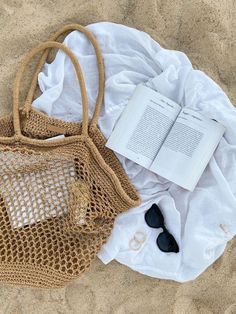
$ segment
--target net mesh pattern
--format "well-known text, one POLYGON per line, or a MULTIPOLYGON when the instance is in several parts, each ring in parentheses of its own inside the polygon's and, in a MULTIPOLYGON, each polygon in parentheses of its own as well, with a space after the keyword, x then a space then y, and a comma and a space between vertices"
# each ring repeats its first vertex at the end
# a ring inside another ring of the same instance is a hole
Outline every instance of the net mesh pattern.
MULTIPOLYGON (((63 131, 63 133, 69 136, 73 135, 77 135, 81 134, 81 123, 75 122, 67 122, 51 117, 45 115, 32 108, 29 115, 28 119, 24 122, 23 127, 23 132, 27 137, 41 139, 45 139, 59 135, 60 133, 50 130, 49 126, 54 126, 63 131)), ((125 192, 129 197, 133 199, 137 199, 137 191, 130 182, 122 166, 117 158, 113 152, 105 146, 107 140, 97 126, 89 129, 89 135, 92 140, 106 163, 113 169, 121 184, 125 192)), ((12 121, 9 118, 8 124, 12 125, 12 121)), ((24 117, 22 114, 21 120, 24 121, 24 117)), ((9 125, 8 128, 12 128, 9 125)))
POLYGON ((68 188, 71 182, 74 182, 76 177, 74 164, 72 160, 67 160, 61 156, 57 156, 51 157, 41 153, 36 154, 31 151, 20 150, 20 149, 12 151, 6 148, 0 151, 0 182, 2 197, 7 208, 13 228, 20 227, 41 221, 47 218, 66 214, 65 209, 67 206, 69 193, 68 188))
MULTIPOLYGON (((126 176, 117 158, 104 145, 106 140, 97 128, 90 131, 90 139, 87 143, 81 140, 61 146, 53 146, 41 147, 25 144, 11 145, 0 144, 0 281, 16 284, 20 284, 47 288, 63 286, 81 274, 88 268, 98 252, 106 241, 111 232, 115 217, 121 212, 140 203, 138 195, 126 176)), ((31 124, 37 125, 33 116, 29 117, 22 131, 30 137, 45 138, 57 135, 42 131, 39 125, 52 124, 57 125, 57 120, 49 120, 40 115, 43 122, 36 127, 29 128, 31 124)), ((80 133, 80 124, 70 124, 70 129, 65 123, 66 134, 73 135, 80 133)), ((1 122, 3 127, 0 136, 5 124, 7 129, 11 130, 12 121, 10 117, 1 122)))

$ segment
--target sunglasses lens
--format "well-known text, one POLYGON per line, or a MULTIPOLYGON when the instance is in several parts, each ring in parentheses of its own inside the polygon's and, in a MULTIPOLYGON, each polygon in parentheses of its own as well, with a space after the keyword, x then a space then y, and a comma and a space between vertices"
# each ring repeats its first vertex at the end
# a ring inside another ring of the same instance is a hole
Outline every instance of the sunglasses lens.
POLYGON ((148 226, 154 228, 160 228, 164 226, 164 218, 159 208, 156 204, 153 204, 149 210, 145 213, 145 220, 148 226))
POLYGON ((173 236, 169 233, 170 232, 165 231, 158 236, 157 240, 157 244, 160 250, 164 252, 172 252, 177 253, 179 252, 179 248, 177 243, 173 236))

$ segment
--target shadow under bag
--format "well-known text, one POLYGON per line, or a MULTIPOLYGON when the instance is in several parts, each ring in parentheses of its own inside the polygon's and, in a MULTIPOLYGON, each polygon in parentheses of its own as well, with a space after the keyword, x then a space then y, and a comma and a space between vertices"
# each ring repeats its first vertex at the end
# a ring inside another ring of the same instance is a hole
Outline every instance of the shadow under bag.
POLYGON ((98 252, 110 234, 117 214, 140 204, 139 196, 127 177, 120 163, 112 151, 105 147, 106 140, 96 124, 103 101, 104 89, 104 72, 102 56, 95 38, 90 32, 80 25, 74 24, 65 27, 54 35, 51 40, 40 45, 29 53, 22 64, 16 76, 13 95, 13 113, 0 119, 0 281, 13 284, 18 284, 46 288, 63 286, 77 277, 88 268, 98 252), (60 49, 69 56, 74 66, 80 86, 83 111, 83 122, 67 122, 47 116, 31 106, 37 83, 37 76, 46 60, 51 47, 60 49), (78 30, 86 34, 94 46, 97 58, 99 71, 99 90, 93 118, 89 122, 88 115, 88 104, 85 84, 81 69, 76 57, 66 46, 55 41, 63 33, 72 30, 78 30), (20 84, 24 76, 25 67, 38 52, 44 52, 37 66, 24 107, 19 109, 19 98, 20 84), (62 134, 66 137, 60 139, 46 140, 62 134))

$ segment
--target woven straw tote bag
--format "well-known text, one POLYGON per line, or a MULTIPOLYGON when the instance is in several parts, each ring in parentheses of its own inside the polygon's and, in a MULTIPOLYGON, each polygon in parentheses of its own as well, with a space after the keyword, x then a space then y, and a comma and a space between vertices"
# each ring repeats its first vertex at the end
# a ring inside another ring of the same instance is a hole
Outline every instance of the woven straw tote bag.
MULTIPOLYGON (((97 121, 103 100, 104 86, 104 69, 100 50, 93 35, 89 33, 89 38, 94 46, 98 58, 99 76, 99 89, 95 112, 90 122, 88 118, 88 104, 85 84, 80 66, 74 54, 66 47, 58 42, 50 41, 40 45, 29 53, 22 64, 16 76, 13 94, 13 113, 0 119, 0 170, 0 281, 17 284, 46 288, 63 286, 77 277, 89 267, 91 263, 111 232, 114 220, 117 214, 139 204, 140 200, 136 191, 126 176, 119 162, 113 153, 104 146, 106 140, 97 126, 97 121), (37 53, 45 51, 38 65, 28 94, 27 101, 34 95, 35 79, 47 57, 49 48, 58 48, 68 54, 74 66, 80 86, 83 111, 83 119, 81 123, 71 123, 48 117, 31 107, 29 101, 21 110, 19 106, 19 98, 20 84, 23 78, 26 66, 37 53), (66 138, 49 141, 45 139, 63 133, 66 138)), ((82 26, 74 25, 66 28, 75 28, 88 34, 82 26)), ((65 28, 58 33, 64 32, 65 28)))

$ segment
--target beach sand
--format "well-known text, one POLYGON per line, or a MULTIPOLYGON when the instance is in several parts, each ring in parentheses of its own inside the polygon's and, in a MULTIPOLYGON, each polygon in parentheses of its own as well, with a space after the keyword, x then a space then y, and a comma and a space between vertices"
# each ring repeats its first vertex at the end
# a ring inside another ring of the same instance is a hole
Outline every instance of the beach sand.
MULTIPOLYGON (((218 83, 228 95, 232 102, 236 105, 236 0, 223 0, 219 1, 209 0, 144 0, 85 1, 77 0, 43 0, 39 1, 27 0, 0 0, 0 102, 1 114, 11 111, 12 85, 17 66, 24 55, 33 47, 42 41, 64 24, 75 22, 85 25, 96 21, 110 21, 135 27, 148 33, 166 48, 179 50, 186 53, 196 68, 204 71, 218 83)), ((172 281, 158 280, 141 275, 114 261, 105 267, 98 259, 94 261, 89 271, 64 289, 47 291, 28 288, 18 288, 6 285, 0 284, 0 314, 62 314, 83 313, 147 314, 156 313, 197 314, 223 313, 232 314, 236 312, 236 240, 232 240, 228 245, 224 255, 210 267, 196 280, 188 283, 180 284, 172 281)))

